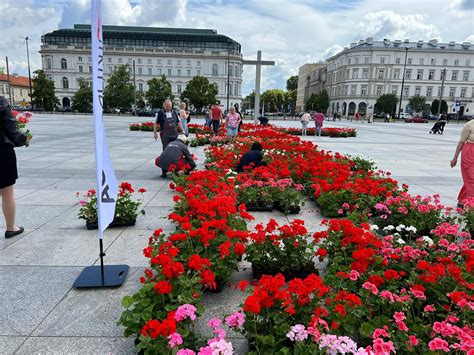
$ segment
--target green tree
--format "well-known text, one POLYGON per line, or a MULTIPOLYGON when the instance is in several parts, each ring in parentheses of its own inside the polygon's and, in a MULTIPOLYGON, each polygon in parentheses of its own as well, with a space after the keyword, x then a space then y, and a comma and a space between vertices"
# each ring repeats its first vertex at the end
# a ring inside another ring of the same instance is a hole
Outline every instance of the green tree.
POLYGON ((206 106, 216 102, 216 96, 218 92, 217 87, 213 84, 211 84, 207 78, 200 76, 196 76, 191 79, 186 86, 185 90, 181 94, 179 99, 184 100, 186 97, 190 102, 196 109, 199 113, 205 105, 206 106))
POLYGON ((253 110, 255 106, 255 91, 252 91, 251 93, 246 96, 243 100, 242 105, 243 105, 242 109, 245 110, 245 109, 249 109, 253 110))
POLYGON ((117 66, 108 80, 104 92, 104 108, 118 108, 124 111, 129 111, 134 100, 134 87, 131 81, 128 64, 117 66))
POLYGON ((291 105, 291 112, 294 112, 295 106, 296 106, 297 90, 290 90, 285 93, 285 110, 288 109, 288 105, 291 105))
POLYGON ((144 100, 144 96, 145 96, 143 92, 142 91, 138 91, 136 94, 136 102, 137 108, 142 109, 144 109, 146 106, 146 104, 144 100))
POLYGON ((287 79, 286 84, 286 88, 288 91, 297 90, 298 84, 298 77, 299 76, 295 75, 287 79))
POLYGON ((279 111, 281 106, 285 104, 285 91, 278 89, 269 89, 271 90, 266 90, 261 96, 261 103, 266 105, 265 106, 265 111, 270 112, 277 112, 279 111))
POLYGON ((384 94, 377 99, 376 104, 378 108, 381 112, 388 113, 392 115, 396 113, 396 107, 398 99, 396 95, 397 94, 384 94))
POLYGON ((83 78, 80 78, 76 81, 79 87, 72 99, 72 105, 73 109, 82 112, 87 112, 91 110, 92 106, 92 84, 83 78))
POLYGON ((158 78, 154 78, 148 81, 147 82, 148 86, 148 90, 145 96, 147 100, 149 105, 153 108, 161 108, 165 100, 168 99, 172 100, 175 98, 172 94, 172 88, 171 84, 167 79, 165 75, 158 78))
POLYGON ((55 90, 54 81, 48 79, 44 71, 42 70, 36 70, 34 73, 33 82, 32 103, 32 107, 42 109, 48 111, 52 111, 59 103, 59 99, 55 95, 55 90))
POLYGON ((415 113, 419 113, 423 112, 426 102, 426 101, 425 97, 419 95, 415 95, 411 100, 412 105, 415 113))
MULTIPOLYGON (((432 104, 431 107, 431 113, 434 114, 438 114, 439 100, 437 99, 435 99, 432 104)), ((440 113, 444 112, 448 112, 448 108, 447 104, 445 100, 442 100, 441 103, 441 108, 439 111, 440 113)))
POLYGON ((325 113, 329 107, 329 97, 327 92, 324 88, 323 90, 316 94, 316 93, 311 94, 307 101, 305 106, 306 110, 321 111, 325 113))

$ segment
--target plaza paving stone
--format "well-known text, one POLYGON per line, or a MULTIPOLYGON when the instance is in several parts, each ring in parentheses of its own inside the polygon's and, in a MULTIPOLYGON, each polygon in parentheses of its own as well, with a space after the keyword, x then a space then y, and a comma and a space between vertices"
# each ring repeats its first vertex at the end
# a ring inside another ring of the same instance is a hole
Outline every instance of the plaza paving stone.
MULTIPOLYGON (((115 324, 122 310, 120 303, 122 297, 139 289, 138 278, 147 262, 141 252, 153 230, 162 227, 168 234, 176 228, 166 217, 173 205, 173 191, 168 188, 169 181, 159 177, 160 171, 154 165, 154 160, 161 152, 161 143, 153 141, 152 132, 129 132, 128 123, 145 120, 128 117, 105 117, 104 121, 113 164, 119 181, 130 181, 136 188, 145 187, 148 191, 144 196, 145 216, 140 216, 135 226, 107 230, 104 237, 106 264, 126 263, 132 267, 122 288, 96 291, 77 291, 71 286, 83 267, 98 263, 97 231, 87 231, 82 220, 77 219, 79 207, 75 192, 83 192, 95 187, 93 124, 90 116, 54 115, 34 114, 29 127, 34 136, 30 147, 16 149, 20 176, 16 186, 18 208, 17 221, 27 229, 23 235, 7 240, 2 237, 0 241, 0 354, 77 353, 134 353, 133 340, 122 338, 122 329, 115 324)), ((371 124, 343 121, 324 124, 333 127, 356 127, 359 131, 357 138, 337 139, 325 137, 303 137, 316 143, 322 149, 353 155, 359 154, 374 160, 380 169, 393 172, 393 178, 410 185, 411 193, 428 194, 440 193, 443 202, 453 206, 462 181, 459 166, 452 170, 449 166, 462 126, 455 124, 447 124, 444 135, 429 135, 430 124, 379 123, 371 124)), ((199 330, 207 335, 208 330, 205 324, 209 318, 229 313, 237 308, 242 299, 241 293, 226 287, 221 295, 206 294, 204 300, 208 311, 199 322, 199 330)), ((274 218, 281 224, 297 218, 303 219, 311 232, 319 230, 322 217, 313 203, 309 200, 298 215, 286 216, 276 211, 253 213, 256 219, 249 224, 249 228, 274 218)), ((233 282, 250 278, 250 265, 244 261, 239 264, 240 272, 233 274, 233 282)), ((238 354, 246 353, 246 341, 234 333, 229 333, 238 354)), ((203 147, 190 149, 199 158, 198 167, 203 168, 204 152, 203 147)), ((300 127, 299 120, 275 122, 280 126, 300 127)), ((4 230, 4 220, 0 218, 0 229, 4 230)))

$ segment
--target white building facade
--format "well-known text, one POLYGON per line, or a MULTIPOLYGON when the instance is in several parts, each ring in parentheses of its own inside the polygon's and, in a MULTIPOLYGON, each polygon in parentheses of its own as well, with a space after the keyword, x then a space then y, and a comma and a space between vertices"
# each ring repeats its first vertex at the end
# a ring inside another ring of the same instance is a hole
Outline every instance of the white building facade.
MULTIPOLYGON (((172 85, 173 94, 177 100, 189 81, 196 76, 203 76, 218 87, 217 99, 223 107, 241 103, 242 69, 242 57, 240 44, 226 36, 218 34, 215 30, 201 29, 159 28, 116 26, 103 26, 105 81, 110 76, 117 65, 128 64, 133 79, 133 61, 135 64, 136 90, 146 93, 148 80, 165 75, 172 85)), ((41 48, 42 66, 48 78, 54 81, 57 95, 63 107, 71 106, 72 98, 78 87, 77 80, 81 78, 92 81, 91 37, 89 25, 74 25, 74 29, 62 29, 43 35, 41 48)))
POLYGON ((395 93, 398 98, 402 97, 401 108, 401 113, 411 113, 413 109, 409 103, 410 99, 417 94, 426 98, 426 103, 431 105, 434 100, 439 100, 441 96, 448 106, 448 113, 456 112, 460 115, 472 116, 474 112, 474 46, 469 43, 439 43, 435 40, 427 42, 420 41, 414 42, 397 40, 393 41, 388 40, 378 41, 369 38, 352 44, 347 48, 327 60, 327 75, 326 88, 329 94, 330 100, 329 114, 336 112, 345 117, 354 115, 356 111, 365 114, 379 113, 375 104, 378 97, 384 94, 395 93), (441 90, 443 78, 443 72, 445 72, 444 88, 441 90))

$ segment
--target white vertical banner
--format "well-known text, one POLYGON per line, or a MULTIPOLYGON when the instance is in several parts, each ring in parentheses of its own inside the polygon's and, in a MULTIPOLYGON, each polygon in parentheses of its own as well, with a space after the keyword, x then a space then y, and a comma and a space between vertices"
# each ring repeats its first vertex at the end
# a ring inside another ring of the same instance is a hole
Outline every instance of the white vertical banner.
POLYGON ((113 220, 114 217, 118 188, 116 177, 110 160, 103 122, 103 91, 104 87, 103 68, 103 42, 101 12, 101 0, 92 0, 91 9, 91 34, 92 56, 93 96, 93 117, 95 133, 96 178, 97 187, 98 209, 98 228, 99 238, 102 239, 103 232, 113 220))

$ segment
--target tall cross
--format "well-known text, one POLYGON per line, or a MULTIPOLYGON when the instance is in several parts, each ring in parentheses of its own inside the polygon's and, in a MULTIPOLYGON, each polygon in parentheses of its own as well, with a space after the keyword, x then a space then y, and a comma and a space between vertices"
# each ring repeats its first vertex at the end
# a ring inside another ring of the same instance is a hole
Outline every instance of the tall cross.
POLYGON ((255 93, 254 121, 258 120, 258 116, 260 113, 260 86, 261 70, 261 66, 264 65, 268 65, 272 66, 275 65, 275 61, 262 61, 261 58, 261 50, 257 50, 257 60, 243 60, 243 64, 246 65, 255 65, 256 67, 255 93))

